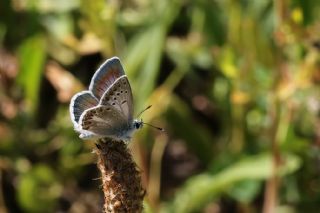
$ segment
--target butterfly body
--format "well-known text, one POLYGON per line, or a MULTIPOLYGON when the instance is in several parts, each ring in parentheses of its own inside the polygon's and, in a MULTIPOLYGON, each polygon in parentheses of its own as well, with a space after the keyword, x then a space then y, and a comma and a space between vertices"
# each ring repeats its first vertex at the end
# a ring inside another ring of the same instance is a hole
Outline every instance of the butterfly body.
POLYGON ((133 132, 143 126, 143 122, 138 120, 133 120, 133 100, 131 88, 127 77, 125 74, 120 61, 117 57, 110 58, 100 66, 92 78, 88 91, 83 91, 78 93, 71 99, 70 106, 70 114, 76 131, 80 133, 80 138, 84 139, 93 138, 110 138, 114 140, 130 140, 133 132))
MULTIPOLYGON (((142 128, 143 124, 140 123, 140 121, 134 121, 131 126, 122 129, 118 131, 118 133, 113 135, 107 134, 106 133, 105 137, 115 140, 129 141, 131 138, 134 131, 140 128, 142 128), (138 123, 140 124, 137 124, 138 123)), ((80 132, 82 133, 78 136, 82 139, 97 139, 102 137, 104 135, 97 135, 89 131, 88 131, 81 129, 76 131, 80 132)))

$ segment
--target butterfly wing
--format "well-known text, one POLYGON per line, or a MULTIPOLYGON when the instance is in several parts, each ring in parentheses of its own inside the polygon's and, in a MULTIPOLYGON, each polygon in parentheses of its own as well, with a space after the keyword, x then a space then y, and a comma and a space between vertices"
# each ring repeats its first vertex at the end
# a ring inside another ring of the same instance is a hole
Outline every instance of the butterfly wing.
POLYGON ((99 137, 108 137, 116 139, 124 139, 129 138, 133 129, 132 127, 133 119, 133 101, 131 89, 129 82, 125 74, 120 61, 117 57, 115 57, 105 61, 97 70, 92 79, 88 91, 75 95, 70 105, 70 110, 71 116, 77 131, 81 133, 80 138, 99 137), (87 102, 84 100, 88 99, 87 102))
POLYGON ((131 88, 127 77, 126 76, 122 76, 116 80, 105 93, 102 97, 99 104, 102 105, 111 105, 116 110, 126 119, 129 124, 131 124, 133 119, 133 100, 131 88))
POLYGON ((87 110, 81 115, 79 122, 81 129, 80 133, 85 133, 80 135, 80 137, 85 137, 88 132, 99 137, 107 137, 111 138, 118 139, 125 135, 129 134, 131 128, 126 119, 121 112, 117 110, 114 106, 110 105, 100 105, 87 110))
POLYGON ((77 129, 79 122, 80 117, 83 112, 88 109, 94 107, 98 105, 98 100, 94 97, 90 91, 84 91, 76 94, 72 97, 69 108, 71 118, 75 128, 77 129))
POLYGON ((89 89, 97 99, 101 100, 100 99, 106 91, 117 79, 125 74, 120 61, 116 56, 105 61, 98 69, 93 76, 90 84, 89 89))

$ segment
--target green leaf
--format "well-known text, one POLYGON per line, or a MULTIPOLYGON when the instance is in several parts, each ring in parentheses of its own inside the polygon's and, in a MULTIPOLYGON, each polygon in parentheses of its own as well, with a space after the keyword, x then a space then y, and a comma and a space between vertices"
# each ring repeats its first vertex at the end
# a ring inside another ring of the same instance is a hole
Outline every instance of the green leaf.
POLYGON ((228 192, 228 195, 235 199, 236 200, 243 203, 249 203, 256 197, 259 192, 261 188, 261 181, 247 180, 243 180, 245 181, 241 181, 233 186, 228 192))
POLYGON ((157 76, 159 70, 162 53, 164 46, 165 34, 166 30, 164 29, 163 25, 157 25, 150 27, 131 41, 127 55, 125 57, 125 65, 129 78, 135 77, 137 78, 136 83, 132 85, 135 94, 138 94, 135 102, 137 109, 141 109, 144 105, 145 101, 152 91, 154 87, 157 76))
POLYGON ((36 36, 29 38, 23 42, 18 51, 18 55, 20 62, 20 71, 17 79, 17 83, 23 88, 25 95, 27 107, 32 111, 34 111, 36 105, 37 107, 40 86, 43 69, 44 63, 46 56, 46 49, 45 40, 42 35, 36 35, 36 36))
POLYGON ((129 79, 133 76, 137 78, 137 83, 133 85, 133 90, 134 88, 136 94, 139 94, 135 102, 138 110, 144 107, 145 101, 151 93, 154 88, 159 70, 167 33, 171 25, 179 11, 179 7, 180 1, 160 1, 158 6, 159 12, 155 12, 160 14, 162 18, 146 28, 143 32, 139 34, 130 41, 129 46, 127 53, 125 57, 125 63, 128 73, 129 79))
POLYGON ((41 164, 35 166, 29 171, 21 176, 17 186, 18 192, 18 199, 21 205, 25 211, 30 212, 52 212, 56 202, 56 199, 61 195, 62 189, 56 181, 55 173, 51 168, 45 165, 39 165, 41 164))
MULTIPOLYGON (((248 180, 256 181, 259 180, 265 180, 273 175, 273 166, 271 154, 260 154, 262 155, 253 156, 245 158, 239 162, 237 162, 233 165, 217 174, 211 174, 207 173, 199 175, 189 179, 184 187, 180 191, 171 205, 167 210, 171 212, 181 213, 190 212, 200 209, 207 203, 211 201, 230 188, 241 181, 248 180)), ((279 170, 279 175, 282 176, 287 175, 297 170, 301 164, 300 158, 294 155, 288 154, 283 154, 283 164, 279 170)))

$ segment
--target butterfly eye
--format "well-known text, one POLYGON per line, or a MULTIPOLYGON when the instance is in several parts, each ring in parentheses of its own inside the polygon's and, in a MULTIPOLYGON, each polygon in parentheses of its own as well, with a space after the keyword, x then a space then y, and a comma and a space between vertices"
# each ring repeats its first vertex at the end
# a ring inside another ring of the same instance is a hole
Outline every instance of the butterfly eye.
POLYGON ((136 122, 135 121, 134 125, 136 129, 139 129, 140 127, 140 123, 136 122))

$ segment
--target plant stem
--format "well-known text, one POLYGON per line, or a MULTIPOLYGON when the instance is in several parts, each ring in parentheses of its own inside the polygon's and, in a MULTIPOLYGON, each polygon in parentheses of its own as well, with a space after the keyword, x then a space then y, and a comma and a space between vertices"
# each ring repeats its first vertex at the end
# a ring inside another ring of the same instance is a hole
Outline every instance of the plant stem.
POLYGON ((103 191, 104 193, 104 212, 142 212, 143 206, 143 199, 146 191, 142 188, 140 172, 138 171, 137 166, 133 160, 125 142, 121 141, 115 141, 108 139, 100 139, 96 145, 95 153, 98 155, 98 167, 101 173, 103 191))

